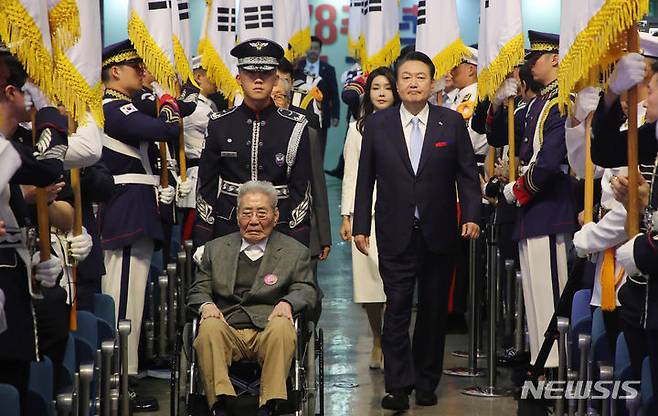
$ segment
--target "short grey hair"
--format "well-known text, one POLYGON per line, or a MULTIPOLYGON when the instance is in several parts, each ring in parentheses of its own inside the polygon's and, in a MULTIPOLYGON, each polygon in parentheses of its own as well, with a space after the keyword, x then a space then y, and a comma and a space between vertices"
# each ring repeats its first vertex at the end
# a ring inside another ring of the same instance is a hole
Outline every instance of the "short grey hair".
POLYGON ((246 194, 254 194, 254 193, 266 195, 270 200, 272 209, 276 209, 278 202, 277 192, 275 188, 271 182, 267 181, 258 181, 252 180, 242 184, 239 189, 238 196, 238 210, 242 199, 246 194))

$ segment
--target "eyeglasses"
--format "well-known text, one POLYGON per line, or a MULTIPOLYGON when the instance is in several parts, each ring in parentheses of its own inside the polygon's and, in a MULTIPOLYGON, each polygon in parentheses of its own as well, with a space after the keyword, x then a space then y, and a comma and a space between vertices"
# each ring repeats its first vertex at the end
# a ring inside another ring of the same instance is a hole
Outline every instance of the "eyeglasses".
POLYGON ((144 72, 144 65, 142 61, 140 60, 133 60, 131 61, 127 61, 120 64, 120 66, 128 66, 132 68, 138 73, 140 74, 144 72))
POLYGON ((243 211, 239 213, 239 215, 241 219, 250 220, 255 216, 260 221, 268 219, 269 216, 270 218, 270 212, 263 210, 259 210, 257 211, 243 211))

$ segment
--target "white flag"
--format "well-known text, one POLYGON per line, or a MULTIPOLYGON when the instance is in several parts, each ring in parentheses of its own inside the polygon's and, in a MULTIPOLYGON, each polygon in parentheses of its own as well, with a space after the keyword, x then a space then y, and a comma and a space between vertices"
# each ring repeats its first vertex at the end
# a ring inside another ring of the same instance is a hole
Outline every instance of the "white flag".
POLYGON ((457 11, 456 0, 420 0, 418 4, 416 50, 424 53, 432 59, 436 68, 436 78, 443 76, 462 61, 463 57, 471 54, 461 38, 457 11))
POLYGON ((172 30, 171 8, 168 1, 142 0, 130 0, 128 27, 128 35, 138 54, 143 60, 146 67, 160 85, 174 95, 178 95, 179 90, 178 79, 176 74, 172 30))
POLYGON ((271 40, 275 40, 274 19, 274 0, 240 0, 239 5, 240 9, 239 14, 238 42, 243 42, 250 39, 257 38, 263 38, 271 40))
POLYGON ((497 0, 495 1, 481 1, 480 10, 480 27, 478 47, 478 96, 481 100, 487 97, 493 97, 500 85, 510 73, 524 58, 524 44, 522 18, 521 0, 497 0))
POLYGON ((609 70, 621 53, 626 41, 625 32, 636 25, 648 12, 648 0, 590 0, 583 2, 574 2, 567 0, 562 0, 560 40, 560 64, 558 74, 558 99, 561 105, 568 105, 570 101, 569 95, 580 81, 588 85, 591 76, 597 82, 600 75, 606 75, 609 70))
POLYGON ((202 58, 202 67, 206 69, 208 76, 228 100, 233 100, 240 87, 235 78, 237 74, 237 59, 229 54, 231 50, 236 44, 236 27, 237 17, 235 0, 213 0, 209 2, 205 20, 206 22, 199 45, 199 52, 202 58))
POLYGON ((289 61, 293 62, 299 57, 303 56, 310 47, 311 41, 309 8, 307 0, 277 0, 274 4, 274 22, 275 20, 274 32, 275 36, 273 40, 279 44, 285 51, 285 56, 289 61))
POLYGON ((368 73, 380 66, 390 66, 399 55, 400 51, 399 18, 399 7, 398 0, 366 0, 363 5, 363 16, 361 31, 363 37, 363 41, 361 55, 362 65, 364 72, 368 73))
POLYGON ((101 54, 102 46, 100 27, 100 5, 99 1, 76 0, 80 18, 80 36, 75 44, 65 51, 55 50, 55 59, 54 80, 58 98, 63 104, 67 110, 80 125, 86 124, 87 119, 86 114, 89 109, 97 124, 102 127, 103 122, 101 72, 102 60, 101 54))
POLYGON ((361 33, 362 9, 364 0, 350 0, 348 16, 348 55, 358 60, 359 58, 362 47, 361 42, 361 33))
POLYGON ((189 5, 188 0, 172 0, 172 8, 171 12, 172 22, 172 38, 174 50, 174 54, 176 69, 183 80, 193 79, 190 62, 192 58, 190 31, 190 26, 189 5))
POLYGON ((52 46, 49 26, 47 0, 0 0, 0 38, 7 46, 13 55, 19 59, 31 79, 51 98, 55 97, 53 86, 52 75, 53 67, 52 46))

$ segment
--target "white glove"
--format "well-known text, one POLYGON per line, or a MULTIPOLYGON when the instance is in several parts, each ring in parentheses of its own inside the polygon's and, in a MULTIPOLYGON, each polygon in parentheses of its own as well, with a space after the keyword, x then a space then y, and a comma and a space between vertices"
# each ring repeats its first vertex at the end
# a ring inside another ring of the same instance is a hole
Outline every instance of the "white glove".
POLYGON ((176 194, 178 199, 181 199, 186 197, 192 191, 194 184, 192 180, 188 177, 185 181, 180 181, 179 177, 178 179, 177 177, 177 192, 176 194))
POLYGON ((646 64, 643 56, 638 53, 629 53, 624 56, 617 62, 609 84, 610 91, 617 95, 620 95, 634 86, 641 83, 645 79, 646 64))
POLYGON ((167 186, 166 188, 161 187, 163 186, 158 186, 158 194, 159 202, 162 204, 167 205, 172 203, 175 197, 175 192, 176 194, 175 188, 171 186, 167 186))
POLYGON ((597 109, 600 99, 600 95, 601 89, 597 87, 586 87, 577 94, 575 101, 574 116, 579 122, 583 122, 589 114, 597 109))
POLYGON ((85 260, 89 254, 92 248, 93 244, 92 238, 87 231, 83 226, 81 235, 74 236, 72 232, 69 232, 66 237, 69 244, 69 250, 71 257, 75 260, 79 262, 85 260))
POLYGON ((515 182, 511 182, 507 184, 506 184, 504 188, 503 189, 503 194, 508 204, 515 204, 517 200, 514 194, 513 189, 515 182))
POLYGON ((155 81, 151 83, 151 87, 153 91, 154 94, 159 98, 168 93, 155 81))
POLYGON ((34 266, 34 276, 36 280, 40 282, 41 286, 48 288, 52 288, 56 285, 57 279, 62 271, 62 264, 59 258, 52 255, 49 260, 42 262, 40 260, 40 252, 37 251, 32 258, 32 263, 34 266))
POLYGON ((641 272, 638 268, 635 262, 634 255, 634 244, 636 239, 643 234, 638 234, 616 250, 616 259, 620 266, 624 268, 628 276, 636 276, 641 274, 641 272))
POLYGON ((517 95, 519 83, 515 78, 507 78, 501 85, 497 91, 492 104, 496 107, 502 105, 505 100, 509 98, 517 95))
POLYGON ((205 245, 201 245, 203 246, 199 246, 195 251, 193 255, 193 259, 197 265, 200 265, 205 249, 205 245))
POLYGON ((30 111, 33 105, 37 111, 44 107, 48 106, 49 102, 45 95, 38 86, 27 80, 21 89, 23 91, 26 111, 30 111))

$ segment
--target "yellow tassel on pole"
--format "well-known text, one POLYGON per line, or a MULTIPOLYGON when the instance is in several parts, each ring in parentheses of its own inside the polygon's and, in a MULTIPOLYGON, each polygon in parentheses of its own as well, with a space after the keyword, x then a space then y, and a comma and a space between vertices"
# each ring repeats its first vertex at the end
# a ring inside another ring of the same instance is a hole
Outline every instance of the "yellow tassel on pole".
POLYGON ((515 112, 514 98, 510 97, 507 102, 508 116, 507 114, 508 128, 508 144, 509 166, 509 182, 516 182, 516 162, 515 135, 515 122, 514 118, 515 112))
MULTIPOLYGON (((639 172, 638 167, 638 88, 635 86, 628 91, 628 111, 629 115, 628 120, 628 190, 627 224, 626 228, 630 239, 639 233, 639 223, 640 219, 638 195, 639 172)), ((635 25, 628 33, 628 52, 639 52, 639 34, 635 25)))

